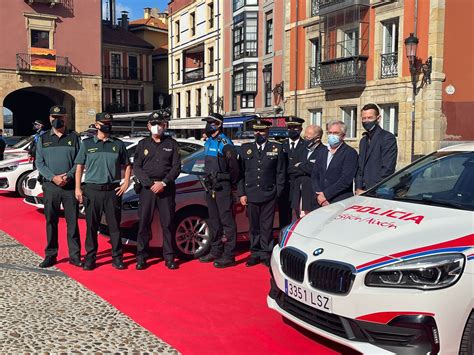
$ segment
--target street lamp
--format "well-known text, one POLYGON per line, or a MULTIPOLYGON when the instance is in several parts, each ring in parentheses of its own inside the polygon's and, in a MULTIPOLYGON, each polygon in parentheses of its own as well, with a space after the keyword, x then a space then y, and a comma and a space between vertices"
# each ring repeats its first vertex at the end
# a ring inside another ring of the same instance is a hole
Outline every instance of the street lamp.
POLYGON ((223 99, 222 97, 218 97, 214 103, 213 99, 214 101, 214 87, 211 83, 207 88, 207 92, 209 104, 209 113, 213 113, 213 108, 215 104, 217 108, 217 112, 218 114, 221 107, 222 109, 223 103, 223 99))
POLYGON ((415 123, 416 101, 416 96, 420 89, 426 84, 431 84, 432 59, 431 55, 424 64, 416 56, 419 39, 411 32, 409 36, 404 40, 406 53, 409 64, 412 87, 412 104, 411 131, 412 135, 411 140, 411 161, 413 162, 414 158, 415 136, 415 123), (420 87, 417 87, 418 75, 423 74, 420 87))

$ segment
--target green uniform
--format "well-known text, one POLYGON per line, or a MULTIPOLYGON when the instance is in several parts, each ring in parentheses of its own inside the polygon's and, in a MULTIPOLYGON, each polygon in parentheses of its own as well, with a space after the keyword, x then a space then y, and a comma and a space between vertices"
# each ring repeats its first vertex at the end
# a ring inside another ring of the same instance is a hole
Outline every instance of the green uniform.
POLYGON ((72 131, 67 131, 60 137, 51 130, 42 135, 39 139, 36 145, 36 165, 40 174, 44 180, 43 184, 44 200, 44 212, 46 219, 47 245, 45 251, 46 257, 51 256, 56 258, 58 250, 58 222, 62 204, 64 209, 64 213, 67 224, 67 235, 69 254, 70 259, 80 260, 80 236, 77 222, 78 214, 78 203, 74 194, 74 186, 75 166, 74 161, 78 153, 80 145, 80 138, 76 132, 72 131), (69 181, 65 186, 60 187, 52 182, 53 176, 67 174, 69 181))

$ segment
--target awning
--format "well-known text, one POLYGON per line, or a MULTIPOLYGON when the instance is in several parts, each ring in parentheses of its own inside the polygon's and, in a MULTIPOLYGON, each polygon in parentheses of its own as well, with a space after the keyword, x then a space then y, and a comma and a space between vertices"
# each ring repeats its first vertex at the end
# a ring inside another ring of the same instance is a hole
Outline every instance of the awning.
POLYGON ((169 122, 169 128, 172 129, 204 129, 206 124, 206 122, 201 119, 205 117, 191 117, 193 118, 171 119, 169 122))
POLYGON ((236 128, 241 127, 244 123, 254 119, 259 116, 253 115, 249 116, 246 116, 230 117, 224 119, 224 128, 236 128))

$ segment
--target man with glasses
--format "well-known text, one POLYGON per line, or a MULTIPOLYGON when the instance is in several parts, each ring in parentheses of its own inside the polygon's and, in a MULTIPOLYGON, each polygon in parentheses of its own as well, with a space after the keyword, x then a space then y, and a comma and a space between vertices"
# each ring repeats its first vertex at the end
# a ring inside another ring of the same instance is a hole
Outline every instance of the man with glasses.
POLYGON ((149 255, 149 242, 151 235, 151 227, 155 210, 158 208, 163 238, 163 258, 168 269, 179 269, 174 260, 174 253, 172 243, 172 226, 175 210, 175 200, 176 192, 175 181, 181 172, 181 161, 178 144, 176 140, 164 134, 167 128, 168 122, 162 114, 155 112, 149 115, 147 127, 151 134, 148 138, 143 139, 138 143, 134 159, 134 174, 139 180, 141 185, 139 211, 139 227, 137 239, 136 270, 142 270, 146 268, 149 255))
POLYGON ((332 121, 327 124, 328 145, 327 149, 322 149, 316 158, 311 177, 314 198, 319 206, 325 206, 352 196, 354 195, 353 184, 358 165, 358 155, 355 149, 344 143, 347 127, 343 121, 332 121))
POLYGON ((95 269, 98 246, 98 228, 104 213, 108 227, 112 249, 112 266, 119 270, 125 269, 120 231, 122 195, 126 192, 129 186, 131 171, 131 166, 125 144, 120 140, 111 136, 112 126, 112 115, 108 113, 97 113, 96 118, 96 124, 97 132, 95 136, 82 141, 78 155, 75 161, 77 165, 75 183, 75 194, 78 201, 84 204, 86 211, 86 254, 83 269, 89 271, 95 269), (85 168, 84 187, 80 182, 85 168), (123 183, 120 185, 123 167, 125 170, 123 183))
POLYGON ((285 183, 286 172, 286 164, 281 144, 268 141, 270 122, 257 117, 253 122, 253 127, 255 138, 255 142, 243 144, 241 148, 242 154, 241 163, 243 175, 237 186, 241 204, 247 207, 247 213, 249 221, 250 247, 251 256, 246 263, 247 267, 255 266, 261 262, 268 266, 270 265, 270 257, 274 246, 273 237, 273 226, 276 201, 283 191, 285 183))

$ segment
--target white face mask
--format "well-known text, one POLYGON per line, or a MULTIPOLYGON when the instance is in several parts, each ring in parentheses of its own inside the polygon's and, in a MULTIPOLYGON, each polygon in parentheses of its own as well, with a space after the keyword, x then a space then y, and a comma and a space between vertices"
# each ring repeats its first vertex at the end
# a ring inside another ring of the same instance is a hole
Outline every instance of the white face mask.
POLYGON ((153 135, 157 135, 161 136, 163 132, 163 128, 161 126, 157 125, 152 125, 150 130, 153 135))

